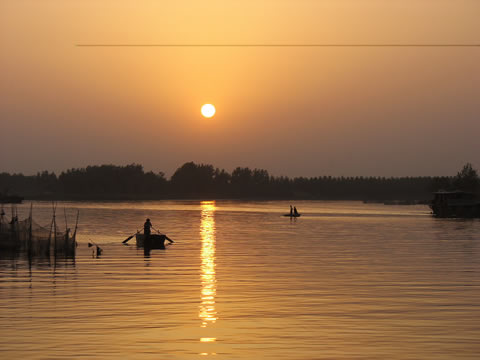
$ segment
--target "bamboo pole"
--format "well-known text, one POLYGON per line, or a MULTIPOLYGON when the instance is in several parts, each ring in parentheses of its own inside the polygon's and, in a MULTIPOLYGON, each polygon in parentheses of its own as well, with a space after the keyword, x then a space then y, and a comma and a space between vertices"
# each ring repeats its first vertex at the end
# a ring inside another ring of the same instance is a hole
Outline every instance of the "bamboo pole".
POLYGON ((77 244, 76 239, 76 235, 78 226, 79 216, 79 210, 77 210, 77 213, 75 225, 74 232, 72 236, 73 256, 74 255, 75 255, 77 244))
POLYGON ((73 237, 74 236, 75 238, 76 234, 78 225, 79 217, 79 210, 77 210, 77 214, 75 226, 74 231, 73 237))
POLYGON ((68 225, 67 215, 65 206, 64 207, 65 228, 65 232, 63 242, 63 246, 65 250, 66 255, 70 253, 69 230, 68 225))
POLYGON ((29 217, 29 227, 28 242, 27 242, 29 258, 31 258, 32 254, 32 231, 33 213, 33 205, 31 202, 29 217))
POLYGON ((0 233, 1 235, 3 220, 5 214, 4 209, 4 208, 3 204, 1 205, 0 216, 0 233))
POLYGON ((54 237, 54 255, 56 261, 57 251, 57 234, 56 217, 56 206, 54 203, 53 208, 53 219, 54 237))
POLYGON ((64 211, 65 223, 65 227, 67 233, 68 227, 67 215, 65 205, 64 207, 64 211))
POLYGON ((53 222, 53 217, 50 225, 49 235, 48 240, 47 253, 46 255, 50 257, 51 243, 52 234, 53 222))

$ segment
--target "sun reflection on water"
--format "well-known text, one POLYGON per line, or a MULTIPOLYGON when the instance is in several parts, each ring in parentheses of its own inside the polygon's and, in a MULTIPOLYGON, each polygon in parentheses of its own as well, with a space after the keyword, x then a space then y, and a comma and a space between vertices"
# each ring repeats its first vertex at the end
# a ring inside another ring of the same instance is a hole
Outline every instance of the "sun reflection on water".
POLYGON ((215 205, 215 201, 203 201, 201 204, 201 221, 200 232, 202 241, 201 256, 201 281, 202 285, 201 296, 201 302, 199 316, 202 321, 201 327, 205 327, 209 324, 215 323, 217 319, 217 314, 215 306, 216 288, 215 257, 215 218, 214 220, 215 205))

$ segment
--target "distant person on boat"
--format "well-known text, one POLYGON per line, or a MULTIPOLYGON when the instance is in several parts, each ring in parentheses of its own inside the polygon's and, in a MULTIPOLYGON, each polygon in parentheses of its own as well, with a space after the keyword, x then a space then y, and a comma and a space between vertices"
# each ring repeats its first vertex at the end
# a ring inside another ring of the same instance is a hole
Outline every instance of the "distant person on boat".
POLYGON ((299 216, 299 214, 295 206, 293 209, 294 216, 299 216))
POLYGON ((290 207, 290 216, 293 216, 293 208, 291 204, 290 207))

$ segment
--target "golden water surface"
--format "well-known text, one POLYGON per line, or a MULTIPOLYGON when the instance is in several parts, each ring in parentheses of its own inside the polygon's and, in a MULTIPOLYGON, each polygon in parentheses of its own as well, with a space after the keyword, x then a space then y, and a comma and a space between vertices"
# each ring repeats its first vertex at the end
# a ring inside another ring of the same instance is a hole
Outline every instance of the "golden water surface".
MULTIPOLYGON (((426 206, 390 206, 352 202, 301 201, 293 203, 303 215, 296 220, 282 216, 289 208, 289 202, 181 201, 153 202, 60 202, 59 228, 63 226, 63 207, 72 224, 76 209, 80 210, 77 258, 28 257, 22 254, 0 252, 0 359, 195 359, 199 358, 256 359, 479 359, 480 352, 480 220, 432 219, 426 206), (165 250, 152 250, 149 257, 130 240, 126 246, 120 243, 141 228, 148 216, 154 226, 176 241, 165 250), (87 242, 98 244, 104 251, 98 258, 87 242)), ((51 203, 36 202, 33 207, 35 221, 48 224, 51 214, 51 203)), ((28 213, 28 203, 17 207, 21 218, 28 213)))

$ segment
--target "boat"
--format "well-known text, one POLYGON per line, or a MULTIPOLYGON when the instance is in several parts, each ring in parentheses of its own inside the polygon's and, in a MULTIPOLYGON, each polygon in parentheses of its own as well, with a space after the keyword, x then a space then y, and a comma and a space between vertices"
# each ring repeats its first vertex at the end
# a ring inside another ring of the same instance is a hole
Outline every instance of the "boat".
POLYGON ((480 200, 476 194, 458 190, 456 191, 441 191, 434 193, 434 199, 431 201, 430 206, 433 215, 440 218, 476 218, 480 217, 480 200))
POLYGON ((390 200, 388 201, 384 201, 383 204, 386 205, 416 205, 417 202, 412 200, 390 200))
POLYGON ((302 216, 301 215, 300 213, 294 214, 287 213, 289 214, 285 214, 282 216, 294 218, 302 216))
POLYGON ((1 194, 0 192, 0 203, 5 204, 21 204, 24 199, 23 197, 16 195, 11 195, 1 194))
MULTIPOLYGON (((167 236, 162 234, 151 234, 150 237, 150 249, 165 249, 165 240, 167 240, 167 236)), ((135 234, 136 242, 137 247, 142 247, 142 249, 145 245, 145 235, 140 233, 135 234)))

